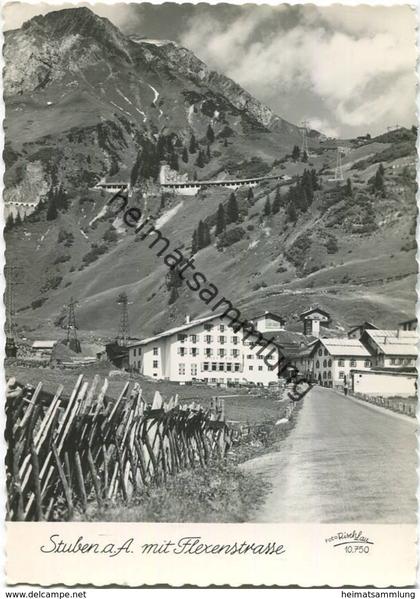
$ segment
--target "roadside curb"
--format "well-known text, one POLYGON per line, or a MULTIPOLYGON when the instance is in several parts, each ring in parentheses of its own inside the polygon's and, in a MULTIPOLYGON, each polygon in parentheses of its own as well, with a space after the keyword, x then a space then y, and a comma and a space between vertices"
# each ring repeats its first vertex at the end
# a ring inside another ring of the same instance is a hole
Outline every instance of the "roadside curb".
POLYGON ((345 394, 339 391, 335 391, 339 394, 344 398, 349 399, 358 404, 387 415, 401 420, 415 424, 417 423, 417 418, 412 418, 406 415, 398 413, 388 409, 370 403, 359 399, 354 397, 350 394, 346 396, 345 394))

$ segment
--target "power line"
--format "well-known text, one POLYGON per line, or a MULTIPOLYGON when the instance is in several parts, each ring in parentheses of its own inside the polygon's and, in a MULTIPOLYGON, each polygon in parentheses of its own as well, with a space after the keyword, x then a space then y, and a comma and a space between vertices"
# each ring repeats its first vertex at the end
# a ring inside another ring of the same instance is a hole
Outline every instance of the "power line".
POLYGON ((129 334, 129 325, 128 306, 131 302, 128 301, 128 297, 126 293, 122 292, 117 298, 116 303, 121 306, 121 310, 120 319, 119 329, 117 337, 117 341, 119 345, 126 346, 128 342, 129 334))

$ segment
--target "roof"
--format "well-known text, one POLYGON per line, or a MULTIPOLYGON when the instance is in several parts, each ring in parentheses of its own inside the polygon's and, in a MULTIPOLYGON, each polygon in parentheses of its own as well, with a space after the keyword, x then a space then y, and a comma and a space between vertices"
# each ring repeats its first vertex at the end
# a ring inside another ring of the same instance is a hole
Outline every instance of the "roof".
POLYGON ((377 330, 378 328, 373 323, 366 321, 358 325, 353 325, 351 329, 348 331, 348 335, 356 331, 356 330, 364 328, 366 330, 377 330))
POLYGON ((129 345, 127 346, 130 348, 146 345, 150 343, 173 335, 181 332, 186 331, 194 327, 199 325, 221 317, 224 313, 218 313, 220 314, 215 314, 192 321, 171 329, 169 329, 159 334, 129 345))
MULTIPOLYGON (((325 338, 319 339, 319 344, 322 344, 332 356, 352 356, 369 357, 370 353, 359 340, 346 338, 325 338)), ((318 347, 316 343, 315 348, 318 347)))
POLYGON ((54 347, 57 343, 57 341, 53 341, 49 340, 44 341, 38 340, 39 341, 34 341, 32 345, 32 349, 53 349, 54 347))
POLYGON ((286 321, 285 317, 276 314, 270 311, 265 311, 265 312, 251 318, 250 320, 253 321, 261 319, 261 318, 269 316, 279 321, 284 322, 286 321))
POLYGON ((417 323, 417 318, 413 318, 411 319, 407 319, 409 320, 402 321, 397 324, 400 326, 406 324, 417 323))
POLYGON ((301 319, 315 312, 319 312, 330 318, 330 314, 324 310, 318 307, 313 307, 303 311, 300 315, 300 317, 301 319))
POLYGON ((416 356, 418 352, 416 347, 418 339, 417 332, 415 331, 391 330, 366 330, 365 333, 371 338, 382 353, 386 355, 405 355, 416 356))

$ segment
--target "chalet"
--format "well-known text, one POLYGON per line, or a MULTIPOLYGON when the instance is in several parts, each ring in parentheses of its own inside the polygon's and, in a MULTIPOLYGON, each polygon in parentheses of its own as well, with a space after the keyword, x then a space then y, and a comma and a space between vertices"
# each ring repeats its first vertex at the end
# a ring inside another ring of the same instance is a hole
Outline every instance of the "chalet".
POLYGON ((331 321, 329 313, 322 309, 318 307, 314 307, 305 311, 300 314, 300 319, 303 323, 304 329, 304 335, 310 336, 319 337, 320 333, 320 326, 324 326, 328 327, 331 321))
POLYGON ((31 353, 33 357, 41 359, 51 359, 52 355, 54 349, 57 344, 57 341, 45 340, 37 340, 32 343, 31 349, 31 353))
POLYGON ((350 371, 353 369, 369 369, 372 365, 370 353, 362 344, 359 340, 346 338, 328 338, 323 339, 319 339, 313 348, 311 354, 313 361, 313 375, 319 384, 327 387, 342 388, 346 382, 348 383, 350 379, 350 371))
POLYGON ((275 314, 272 312, 266 311, 262 314, 252 318, 251 322, 259 332, 264 333, 275 333, 279 331, 284 331, 286 322, 285 318, 275 314))
POLYGON ((374 329, 372 330, 377 330, 378 328, 373 323, 366 321, 356 326, 355 326, 349 330, 347 334, 348 338, 355 339, 360 339, 365 330, 374 329))
POLYGON ((412 330, 365 330, 361 337, 361 342, 368 350, 371 353, 374 367, 387 368, 415 367, 417 355, 417 350, 416 346, 418 338, 416 331, 412 330))

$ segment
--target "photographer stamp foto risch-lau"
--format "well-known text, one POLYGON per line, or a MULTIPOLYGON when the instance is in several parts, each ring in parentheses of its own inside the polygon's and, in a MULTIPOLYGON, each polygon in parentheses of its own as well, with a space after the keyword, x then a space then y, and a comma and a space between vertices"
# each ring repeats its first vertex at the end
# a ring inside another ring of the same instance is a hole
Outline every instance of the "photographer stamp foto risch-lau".
POLYGON ((407 5, 381 6, 122 4, 27 4, 16 2, 4 6, 4 59, 5 369, 6 572, 8 584, 75 585, 189 585, 413 586, 416 574, 416 411, 417 403, 416 206, 415 9, 407 5))

